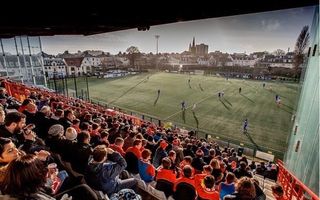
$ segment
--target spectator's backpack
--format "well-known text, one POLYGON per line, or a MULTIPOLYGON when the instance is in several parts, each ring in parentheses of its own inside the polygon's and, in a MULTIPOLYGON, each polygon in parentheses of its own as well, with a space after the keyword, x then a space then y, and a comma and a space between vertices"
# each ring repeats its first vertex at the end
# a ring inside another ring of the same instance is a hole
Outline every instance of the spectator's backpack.
POLYGON ((140 195, 135 193, 132 189, 123 189, 121 190, 117 193, 113 194, 110 199, 111 200, 142 200, 141 196, 140 195))

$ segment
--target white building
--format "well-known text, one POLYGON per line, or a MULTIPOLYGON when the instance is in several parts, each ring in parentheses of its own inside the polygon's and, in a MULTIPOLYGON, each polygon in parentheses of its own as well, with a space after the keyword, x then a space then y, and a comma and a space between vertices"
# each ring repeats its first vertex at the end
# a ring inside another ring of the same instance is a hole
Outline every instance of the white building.
POLYGON ((84 58, 82 57, 76 57, 72 58, 64 58, 64 62, 65 60, 67 70, 66 71, 68 76, 74 75, 79 76, 80 76, 87 73, 86 67, 82 66, 81 65, 84 58))
POLYGON ((45 74, 46 74, 48 78, 52 78, 55 76, 58 78, 64 77, 67 75, 66 70, 66 65, 63 59, 62 58, 48 57, 44 57, 43 60, 44 64, 44 68, 45 74))
POLYGON ((99 57, 89 56, 85 56, 81 64, 81 68, 86 68, 86 72, 90 72, 90 74, 93 70, 93 68, 97 68, 97 67, 101 66, 102 62, 101 63, 101 58, 99 57))
POLYGON ((259 59, 249 56, 243 53, 237 53, 230 55, 230 57, 231 61, 232 59, 233 66, 245 66, 254 67, 254 66, 257 62, 259 59))

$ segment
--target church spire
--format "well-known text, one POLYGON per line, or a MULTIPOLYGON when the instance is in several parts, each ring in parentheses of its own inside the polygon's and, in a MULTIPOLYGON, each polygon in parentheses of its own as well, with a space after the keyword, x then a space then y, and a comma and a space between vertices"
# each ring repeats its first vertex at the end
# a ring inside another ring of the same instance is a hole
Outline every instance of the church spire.
POLYGON ((192 47, 195 47, 195 37, 193 37, 193 42, 192 47))

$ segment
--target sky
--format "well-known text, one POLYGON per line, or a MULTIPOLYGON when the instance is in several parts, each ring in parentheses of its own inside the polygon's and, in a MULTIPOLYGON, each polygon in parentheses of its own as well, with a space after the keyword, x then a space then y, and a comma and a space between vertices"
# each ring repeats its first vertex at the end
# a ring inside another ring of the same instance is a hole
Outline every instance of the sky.
POLYGON ((155 35, 160 35, 159 41, 159 53, 180 53, 188 49, 189 45, 194 37, 197 44, 203 43, 209 45, 209 52, 220 51, 230 53, 250 53, 258 51, 267 51, 271 52, 277 49, 282 49, 287 51, 289 47, 292 52, 297 38, 303 26, 307 25, 311 25, 315 7, 311 6, 298 8, 259 13, 207 19, 153 26, 150 27, 149 31, 139 31, 136 29, 132 29, 89 36, 78 36, 74 35, 70 36, 41 36, 42 46, 44 52, 55 55, 63 52, 67 50, 71 53, 87 50, 102 50, 116 55, 119 51, 125 52, 128 47, 135 46, 142 52, 147 53, 151 52, 156 54, 156 42, 155 35))

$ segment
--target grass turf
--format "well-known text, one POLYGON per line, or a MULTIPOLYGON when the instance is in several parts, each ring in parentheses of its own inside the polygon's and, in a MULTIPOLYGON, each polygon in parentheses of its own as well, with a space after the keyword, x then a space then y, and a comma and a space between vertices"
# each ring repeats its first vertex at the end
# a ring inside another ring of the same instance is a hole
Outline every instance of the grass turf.
MULTIPOLYGON (((192 112, 193 103, 197 104, 194 113, 198 120, 199 131, 203 133, 209 133, 224 140, 228 140, 238 145, 242 143, 250 147, 257 147, 265 151, 271 151, 281 158, 287 147, 287 138, 292 128, 291 119, 293 113, 296 105, 298 93, 298 84, 273 82, 266 82, 266 88, 262 87, 262 81, 231 79, 227 80, 224 78, 199 75, 169 74, 171 73, 158 73, 152 74, 149 73, 114 79, 98 79, 94 77, 89 77, 89 86, 90 98, 95 101, 99 101, 110 105, 114 105, 126 110, 155 117, 162 120, 172 122, 180 126, 191 128, 197 126, 196 120, 192 112), (243 134, 242 130, 243 122, 246 117, 249 123, 248 128, 248 134, 243 134), (280 94, 282 104, 279 108, 275 102, 275 94, 280 94), (187 108, 184 114, 181 108, 181 103, 184 99, 187 108), (218 98, 218 91, 224 91, 224 97, 218 98), (243 88, 240 95, 238 91, 239 87, 243 88), (160 94, 158 98, 158 89, 160 89, 160 94)), ((78 92, 82 89, 86 90, 85 78, 78 78, 77 82, 78 92)), ((73 80, 69 80, 68 83, 69 88, 74 88, 73 80)))

